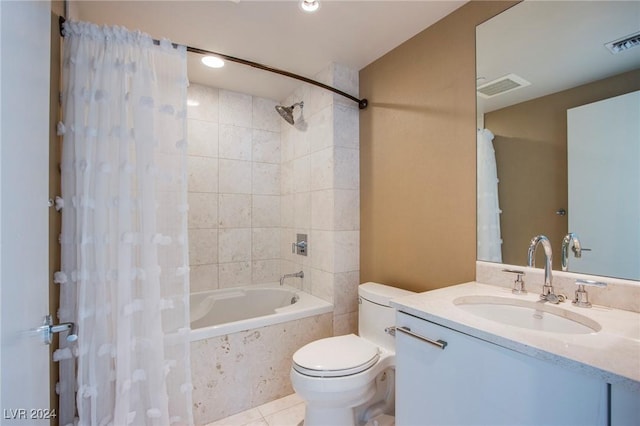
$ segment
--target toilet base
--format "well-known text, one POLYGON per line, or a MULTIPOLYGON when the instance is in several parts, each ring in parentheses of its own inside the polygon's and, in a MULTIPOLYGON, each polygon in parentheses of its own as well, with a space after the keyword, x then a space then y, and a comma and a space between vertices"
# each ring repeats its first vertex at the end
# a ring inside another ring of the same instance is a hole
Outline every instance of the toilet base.
POLYGON ((304 426, 362 426, 372 419, 384 415, 395 415, 395 369, 388 368, 378 375, 375 380, 368 384, 367 388, 356 395, 349 395, 345 393, 336 399, 335 394, 328 400, 314 399, 305 403, 305 413, 304 426), (335 406, 338 401, 345 405, 335 406))
POLYGON ((326 407, 316 408, 305 405, 305 411, 304 426, 324 426, 335 425, 354 426, 356 425, 354 416, 354 412, 352 408, 330 408, 326 407))
POLYGON ((384 414, 381 414, 370 420, 364 425, 367 426, 395 426, 395 417, 384 414))

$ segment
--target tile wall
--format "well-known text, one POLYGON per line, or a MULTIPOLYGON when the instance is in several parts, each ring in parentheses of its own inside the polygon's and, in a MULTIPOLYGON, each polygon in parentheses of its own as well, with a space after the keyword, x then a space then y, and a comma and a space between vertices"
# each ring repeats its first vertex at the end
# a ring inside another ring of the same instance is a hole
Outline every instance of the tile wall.
POLYGON ((280 275, 280 119, 274 109, 277 102, 240 93, 193 84, 188 89, 188 129, 189 149, 188 153, 189 241, 192 292, 277 281, 280 275))
MULTIPOLYGON (((305 271, 305 279, 288 279, 287 284, 298 287, 334 304, 334 334, 338 335, 357 331, 357 287, 359 283, 359 111, 356 103, 313 85, 302 84, 281 104, 288 105, 304 100, 301 120, 299 108, 295 109, 296 126, 289 125, 274 111, 275 101, 235 92, 192 84, 189 88, 188 126, 189 146, 189 234, 192 292, 278 281, 281 274, 305 271), (308 257, 293 255, 290 248, 298 232, 309 235, 308 257)), ((331 64, 317 74, 314 79, 358 96, 358 73, 341 65, 331 64)))
POLYGON ((194 421, 196 425, 203 425, 252 408, 288 395, 293 392, 289 377, 293 353, 300 347, 315 340, 331 336, 332 321, 331 313, 301 319, 193 342, 191 344, 191 360, 193 380, 194 421))
MULTIPOLYGON (((284 101, 285 106, 304 100, 303 117, 306 124, 291 126, 283 121, 281 129, 282 145, 282 178, 281 182, 282 204, 282 245, 283 273, 304 270, 306 275, 302 283, 303 289, 334 304, 334 336, 357 331, 357 287, 359 283, 359 113, 357 104, 343 97, 310 85, 303 85, 284 101), (291 247, 297 233, 305 233, 309 235, 308 257, 291 254, 291 247)), ((337 64, 332 64, 317 74, 314 79, 354 95, 358 94, 358 73, 337 64)), ((296 108, 294 117, 298 118, 299 112, 296 108)))
MULTIPOLYGON (((304 271, 305 279, 291 278, 285 284, 300 288, 334 304, 334 312, 291 322, 192 343, 192 369, 194 380, 194 414, 197 424, 204 424, 292 393, 288 373, 293 352, 306 343, 324 337, 357 331, 357 289, 359 282, 359 113, 357 104, 311 85, 301 85, 283 104, 288 105, 304 100, 303 121, 295 109, 296 126, 288 125, 275 111, 276 102, 244 94, 192 84, 189 88, 188 127, 189 149, 188 153, 189 237, 192 292, 262 283, 277 282, 282 274, 304 271), (290 248, 299 232, 309 236, 308 256, 293 255, 290 248)), ((315 79, 354 94, 358 92, 358 73, 332 64, 316 75, 315 79)))

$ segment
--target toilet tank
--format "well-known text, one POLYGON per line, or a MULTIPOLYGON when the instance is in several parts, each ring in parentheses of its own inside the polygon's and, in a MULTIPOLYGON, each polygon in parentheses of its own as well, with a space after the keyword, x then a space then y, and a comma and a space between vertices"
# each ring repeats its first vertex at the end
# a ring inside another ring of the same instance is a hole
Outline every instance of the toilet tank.
POLYGON ((389 300, 414 294, 413 292, 389 286, 371 282, 367 282, 360 285, 358 289, 359 297, 359 318, 358 333, 361 337, 387 349, 395 351, 395 340, 393 336, 385 333, 385 329, 395 325, 395 309, 389 305, 389 300))

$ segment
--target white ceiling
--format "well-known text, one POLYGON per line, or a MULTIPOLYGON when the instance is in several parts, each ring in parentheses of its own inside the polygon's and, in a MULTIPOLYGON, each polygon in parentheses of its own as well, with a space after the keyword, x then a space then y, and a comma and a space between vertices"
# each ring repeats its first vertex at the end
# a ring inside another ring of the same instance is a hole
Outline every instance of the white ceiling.
POLYGON ((603 46, 607 43, 640 31, 640 1, 526 1, 515 6, 477 27, 477 76, 486 78, 479 85, 511 73, 515 74, 530 82, 529 86, 488 99, 479 99, 478 106, 480 112, 487 112, 625 72, 640 68, 640 46, 615 55, 603 46))
MULTIPOLYGON (((467 1, 398 1, 322 0, 320 9, 312 14, 301 11, 296 0, 267 1, 111 1, 71 1, 71 18, 102 24, 119 25, 145 32, 156 38, 167 38, 175 42, 253 61, 311 78, 330 63, 335 62, 359 70, 464 4, 467 1)), ((235 63, 227 63, 224 68, 215 70, 204 67, 199 61, 200 55, 189 54, 188 69, 190 81, 277 100, 284 100, 301 82, 235 63)))

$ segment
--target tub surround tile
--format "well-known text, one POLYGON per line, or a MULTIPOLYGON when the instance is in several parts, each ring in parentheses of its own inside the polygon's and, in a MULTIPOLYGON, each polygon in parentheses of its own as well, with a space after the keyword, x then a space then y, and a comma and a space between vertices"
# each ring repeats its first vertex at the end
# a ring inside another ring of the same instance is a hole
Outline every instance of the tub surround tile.
POLYGON ((358 108, 355 104, 347 105, 336 104, 334 107, 335 115, 334 132, 333 136, 335 146, 359 150, 359 112, 358 108))
POLYGON ((311 190, 334 189, 334 165, 333 148, 329 147, 315 152, 311 154, 311 174, 313 178, 311 181, 311 190))
MULTIPOLYGON (((334 113, 333 108, 330 104, 309 118, 309 128, 307 137, 309 142, 309 151, 312 153, 319 151, 323 149, 332 147, 335 143, 334 133, 334 113)), ((356 121, 357 126, 358 121, 356 121)))
POLYGON ((261 260, 253 261, 251 265, 252 271, 252 284, 274 283, 278 283, 281 275, 280 272, 280 261, 276 258, 271 260, 261 260))
POLYGON ((280 133, 271 131, 254 129, 252 136, 252 160, 258 162, 263 162, 267 163, 280 164, 281 157, 280 148, 280 133))
POLYGON ((188 132, 188 155, 210 157, 218 157, 218 123, 212 122, 189 119, 187 124, 188 132))
MULTIPOLYGON (((337 302, 335 313, 322 314, 319 319, 295 321, 286 328, 260 331, 260 336, 249 334, 230 339, 230 353, 237 354, 234 358, 214 347, 214 359, 223 361, 219 368, 228 376, 237 371, 250 371, 253 381, 244 383, 241 389, 225 388, 227 377, 202 378, 194 390, 195 414, 200 425, 264 404, 292 392, 288 378, 292 353, 301 346, 322 337, 355 332, 357 328, 357 296, 359 252, 359 180, 358 111, 351 101, 346 102, 319 88, 302 85, 280 104, 289 105, 302 100, 306 103, 302 113, 304 125, 289 126, 273 111, 275 102, 223 90, 218 91, 218 158, 216 181, 216 194, 251 195, 250 223, 246 226, 246 215, 218 204, 217 224, 221 227, 218 234, 218 287, 223 288, 262 282, 276 282, 282 274, 305 271, 305 279, 288 279, 286 284, 337 302), (309 234, 309 256, 291 254, 291 245, 297 233, 309 234), (250 129, 250 155, 247 155, 248 137, 235 135, 233 127, 250 129), (207 386, 213 378, 217 380, 219 396, 207 386), (237 230, 249 230, 249 238, 228 233, 237 230), (238 145, 228 144, 234 139, 245 140, 238 145), (238 214, 243 218, 241 223, 233 222, 238 214)), ((332 84, 334 79, 357 94, 357 73, 331 64, 316 75, 317 80, 332 84)), ((261 418, 249 418, 244 424, 256 423, 282 426, 289 423, 287 410, 296 411, 295 407, 261 412, 261 418)), ((298 425, 305 413, 301 402, 292 424, 298 425)), ((193 375, 210 374, 193 364, 193 375)), ((218 371, 215 363, 209 366, 212 372, 218 371)), ((207 285, 199 281, 198 288, 207 285)), ((296 107, 295 117, 301 113, 296 107)))
POLYGON ((194 265, 190 266, 190 291, 193 293, 202 291, 213 290, 219 288, 218 281, 218 264, 207 264, 205 265, 194 265))
POLYGON ((345 272, 354 271, 359 269, 359 231, 334 231, 334 244, 333 248, 334 256, 334 263, 331 270, 334 272, 345 272))
POLYGON ((189 208, 188 217, 188 229, 210 229, 218 227, 218 195, 214 193, 202 193, 188 192, 188 199, 189 208))
POLYGON ((251 248, 252 232, 251 228, 234 228, 230 229, 220 229, 218 239, 218 259, 220 263, 247 261, 251 261, 251 248))
POLYGON ((188 176, 188 192, 195 192, 216 193, 218 190, 218 160, 214 158, 190 156, 187 158, 188 176))
POLYGON ((241 160, 248 161, 252 161, 252 131, 250 128, 242 127, 226 124, 220 124, 219 137, 219 158, 241 160))
POLYGON ((191 229, 189 235, 189 260, 191 265, 198 265, 213 264, 218 262, 218 229, 191 229))
MULTIPOLYGON (((330 303, 334 304, 334 300, 335 274, 311 267, 311 286, 310 293, 330 303)), ((335 306, 334 308, 334 314, 335 312, 335 306)))
POLYGON ((350 313, 342 314, 334 316, 334 335, 339 336, 337 335, 352 334, 350 333, 357 334, 358 328, 358 312, 352 312, 350 313))
POLYGON ((334 269, 335 251, 334 252, 335 233, 331 231, 314 230, 311 234, 310 239, 310 245, 313 244, 313 256, 311 259, 311 263, 312 267, 331 273, 336 272, 334 269))
POLYGON ((252 194, 252 172, 252 163, 248 161, 221 159, 219 161, 219 193, 244 194, 252 194))
POLYGON ((293 222, 293 226, 299 230, 297 233, 308 233, 308 231, 302 232, 303 230, 307 230, 311 228, 311 218, 312 214, 311 193, 307 192, 295 193, 293 199, 294 203, 293 210, 294 215, 293 222))
MULTIPOLYGON (((294 131, 292 134, 295 138, 293 145, 293 160, 309 155, 311 151, 311 141, 310 136, 311 132, 309 124, 305 116, 305 123, 307 124, 307 128, 304 132, 299 130, 294 127, 294 131)), ((294 114, 294 119, 299 120, 295 118, 295 111, 294 114)))
POLYGON ((359 189, 359 150, 344 148, 335 148, 333 153, 334 157, 334 184, 336 189, 359 189))
MULTIPOLYGON (((358 71, 349 68, 341 64, 333 63, 331 66, 331 73, 334 87, 338 88, 343 91, 357 97, 359 96, 359 78, 358 71)), ((342 96, 333 93, 334 100, 334 104, 344 104, 344 105, 357 107, 357 105, 352 101, 342 96)))
MULTIPOLYGON (((281 229, 292 228, 294 223, 295 213, 294 209, 295 207, 295 199, 293 193, 288 195, 284 195, 280 197, 281 205, 281 222, 282 224, 281 229)), ((289 245, 289 250, 291 247, 289 245)))
MULTIPOLYGON (((309 85, 302 86, 303 97, 305 101, 305 115, 312 116, 326 107, 331 105, 334 101, 332 92, 309 85)), ((332 70, 332 66, 330 65, 315 74, 314 78, 315 80, 329 85, 333 85, 332 70)))
POLYGON ((280 165, 278 164, 260 163, 254 162, 252 172, 252 186, 253 194, 268 195, 280 195, 280 165))
POLYGON ((336 196, 336 192, 331 190, 320 190, 311 192, 311 228, 318 230, 324 230, 328 231, 334 229, 336 222, 335 210, 334 205, 336 196))
POLYGON ((219 194, 219 226, 221 229, 232 228, 250 228, 252 219, 252 196, 249 194, 219 194))
POLYGON ((276 228, 253 228, 252 233, 252 260, 278 259, 280 256, 280 230, 276 228))
POLYGON ((339 189, 334 191, 334 195, 333 214, 334 218, 333 227, 334 230, 357 231, 360 229, 360 193, 358 189, 339 189))
POLYGON ((311 190, 311 169, 310 171, 311 157, 308 155, 307 155, 297 158, 293 162, 293 193, 308 192, 311 190))
POLYGON ((220 109, 219 116, 220 124, 228 124, 237 126, 250 128, 252 126, 253 106, 252 96, 245 94, 221 89, 219 95, 219 101, 220 109))
POLYGON ((294 193, 294 186, 295 182, 294 175, 294 165, 293 161, 289 161, 282 164, 281 167, 281 185, 280 190, 283 197, 294 193))
POLYGON ((245 424, 257 421, 262 417, 273 416, 277 419, 287 419, 277 414, 293 407, 278 408, 294 402, 293 398, 280 404, 265 405, 270 401, 287 396, 293 393, 288 377, 291 366, 291 357, 298 348, 312 341, 332 335, 332 314, 328 313, 265 327, 197 341, 191 343, 193 384, 194 418, 196 424, 207 424, 241 412, 245 410, 250 411, 232 419, 224 419, 231 424, 245 424), (262 407, 265 415, 259 409, 253 407, 262 407))
POLYGON ((219 116, 219 110, 218 106, 219 100, 219 91, 218 89, 196 84, 191 84, 188 88, 187 118, 212 122, 218 122, 219 116))
MULTIPOLYGON (((281 164, 292 161, 295 159, 295 144, 296 140, 299 136, 298 134, 299 132, 293 128, 289 126, 288 128, 282 127, 281 134, 281 164)), ((283 122, 283 127, 285 124, 288 126, 288 124, 283 122)))
POLYGON ((231 263, 220 263, 219 266, 219 277, 218 275, 219 288, 227 288, 243 286, 251 284, 252 271, 250 262, 233 262, 231 263))
POLYGON ((270 227, 279 228, 280 224, 280 216, 281 200, 280 196, 268 195, 252 195, 252 226, 256 228, 263 228, 270 227))
POLYGON ((358 312, 358 286, 360 282, 359 271, 354 271, 333 274, 335 278, 334 289, 334 315, 340 315, 342 314, 358 312))
POLYGON ((280 132, 281 120, 280 116, 275 111, 275 106, 279 104, 276 101, 264 98, 254 97, 252 103, 252 124, 254 129, 264 130, 274 132, 280 132))

